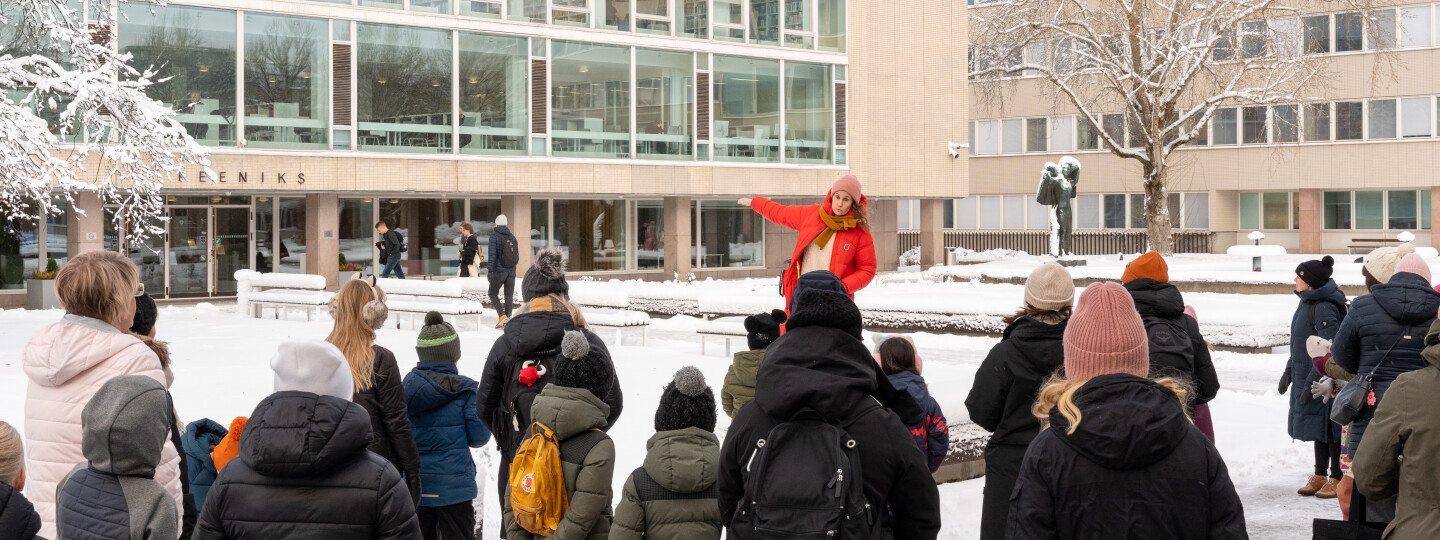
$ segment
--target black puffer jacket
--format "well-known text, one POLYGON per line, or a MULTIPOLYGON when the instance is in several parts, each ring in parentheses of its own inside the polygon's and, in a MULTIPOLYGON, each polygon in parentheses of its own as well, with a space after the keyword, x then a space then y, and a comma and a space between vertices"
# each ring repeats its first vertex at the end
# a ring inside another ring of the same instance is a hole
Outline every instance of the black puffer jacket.
POLYGON ((369 450, 388 460, 403 475, 414 504, 418 504, 421 491, 420 458, 408 416, 403 384, 403 377, 392 352, 378 345, 372 345, 374 353, 374 379, 370 389, 354 394, 353 401, 363 407, 370 417, 373 437, 368 446, 369 450))
POLYGON ((257 406, 241 436, 239 456, 225 467, 211 489, 194 535, 195 540, 242 539, 304 539, 325 540, 354 539, 413 540, 421 537, 413 503, 400 475, 388 461, 365 449, 370 436, 370 424, 365 410, 356 404, 332 397, 288 390, 270 395, 257 406))
POLYGON ((813 295, 826 295, 836 308, 811 318, 802 306, 790 317, 786 333, 767 349, 759 371, 755 398, 739 410, 727 433, 721 452, 718 486, 720 512, 727 527, 734 521, 736 509, 744 494, 744 468, 751 449, 777 425, 807 407, 840 424, 857 403, 873 397, 895 412, 862 415, 845 429, 859 444, 865 496, 873 508, 891 508, 894 516, 883 516, 871 538, 880 539, 926 540, 936 538, 941 524, 938 491, 924 459, 900 417, 913 417, 921 412, 907 392, 895 389, 879 369, 863 342, 846 328, 860 329, 860 312, 843 293, 810 290, 800 304, 810 303, 813 295))
POLYGON ((1176 321, 1185 328, 1190 337, 1193 360, 1191 365, 1169 365, 1164 357, 1157 355, 1158 347, 1151 341, 1151 373, 1158 376, 1182 376, 1196 391, 1191 406, 1206 403, 1214 398, 1218 392, 1220 385, 1208 347, 1199 329, 1198 322, 1184 313, 1185 304, 1182 295, 1176 287, 1169 283, 1143 278, 1127 282, 1123 285, 1130 293, 1137 309, 1143 319, 1152 317, 1176 321))
POLYGON ((1045 324, 1029 317, 1022 317, 1005 329, 1001 342, 993 347, 978 370, 971 390, 965 402, 972 421, 992 434, 988 445, 1028 445, 1039 431, 1039 422, 1030 411, 1042 382, 1063 368, 1064 359, 1062 339, 1068 320, 1055 324, 1045 324))
POLYGON ((1174 393, 1151 381, 1123 373, 1093 378, 1074 394, 1082 418, 1074 433, 1066 433, 1071 424, 1055 409, 1050 414, 1051 428, 1040 433, 1028 449, 1011 499, 1006 539, 1122 539, 1219 540, 1248 538, 1242 507, 1224 463, 1214 446, 1187 418, 1174 393))
POLYGON ((0 483, 0 538, 8 540, 29 540, 35 537, 41 527, 40 517, 30 502, 19 492, 7 484, 0 483))

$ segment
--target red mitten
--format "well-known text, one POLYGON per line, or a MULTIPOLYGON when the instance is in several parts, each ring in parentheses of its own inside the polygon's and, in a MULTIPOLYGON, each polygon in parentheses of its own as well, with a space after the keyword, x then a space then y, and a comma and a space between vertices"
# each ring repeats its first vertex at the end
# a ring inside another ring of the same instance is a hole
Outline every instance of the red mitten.
POLYGON ((540 375, 536 369, 532 366, 526 367, 520 372, 518 379, 519 381, 527 386, 532 386, 540 377, 540 375))

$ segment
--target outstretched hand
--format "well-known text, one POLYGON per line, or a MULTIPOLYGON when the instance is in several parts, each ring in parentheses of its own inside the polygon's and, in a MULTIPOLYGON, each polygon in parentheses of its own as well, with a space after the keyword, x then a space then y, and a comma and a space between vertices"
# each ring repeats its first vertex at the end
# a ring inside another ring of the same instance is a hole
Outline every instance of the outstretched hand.
POLYGON ((750 207, 752 203, 753 199, 751 198, 741 198, 736 202, 743 206, 750 207))

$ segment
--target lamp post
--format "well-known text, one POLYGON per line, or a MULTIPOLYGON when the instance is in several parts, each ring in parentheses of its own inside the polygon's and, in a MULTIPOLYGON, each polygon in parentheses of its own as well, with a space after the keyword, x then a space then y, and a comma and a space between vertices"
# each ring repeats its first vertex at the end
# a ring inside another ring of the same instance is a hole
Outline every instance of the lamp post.
MULTIPOLYGON (((1261 272, 1262 268, 1261 257, 1258 252, 1252 257, 1252 272, 1261 272)), ((1249 239, 1253 240, 1257 248, 1260 244, 1260 241, 1265 238, 1265 234, 1257 230, 1251 232, 1248 236, 1249 239)))

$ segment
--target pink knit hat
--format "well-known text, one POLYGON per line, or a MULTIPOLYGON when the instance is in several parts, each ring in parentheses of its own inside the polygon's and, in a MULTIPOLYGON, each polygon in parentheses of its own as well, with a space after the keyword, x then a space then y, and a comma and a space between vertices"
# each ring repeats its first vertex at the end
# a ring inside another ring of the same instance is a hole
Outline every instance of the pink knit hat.
POLYGON ((1128 291, 1117 282, 1092 283, 1081 295, 1063 335, 1065 377, 1072 380, 1087 380, 1104 374, 1125 373, 1145 378, 1149 372, 1148 338, 1141 318, 1128 291))
POLYGON ((829 196, 838 191, 844 191, 850 194, 851 198, 858 202, 859 204, 864 205, 865 201, 862 191, 862 187, 860 182, 856 176, 847 174, 837 179, 830 189, 829 196))
POLYGON ((1424 278, 1427 283, 1431 282, 1432 278, 1432 274, 1430 268, 1420 255, 1411 252, 1403 257, 1395 269, 1395 273, 1405 272, 1415 274, 1424 278))

